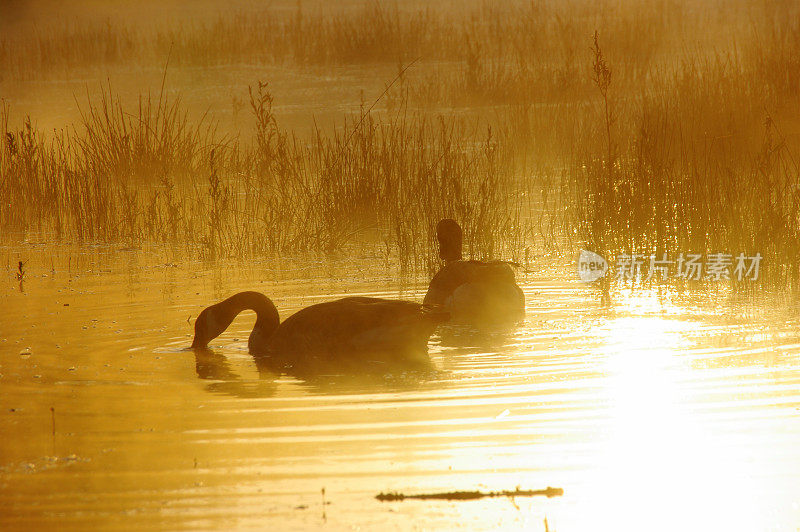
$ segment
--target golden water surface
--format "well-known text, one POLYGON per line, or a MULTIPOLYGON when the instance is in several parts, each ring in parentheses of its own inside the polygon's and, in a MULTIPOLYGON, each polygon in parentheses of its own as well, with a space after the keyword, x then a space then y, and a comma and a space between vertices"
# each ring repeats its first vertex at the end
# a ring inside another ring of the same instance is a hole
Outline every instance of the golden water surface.
POLYGON ((0 250, 0 298, 0 529, 241 529, 274 530, 517 529, 570 531, 599 530, 799 530, 800 522, 800 308, 789 298, 752 294, 741 298, 722 285, 676 294, 657 289, 619 290, 608 307, 601 304, 595 288, 578 283, 568 262, 546 266, 547 259, 518 277, 527 297, 527 319, 514 330, 481 335, 446 329, 431 337, 430 353, 440 373, 426 377, 398 375, 369 380, 333 375, 307 383, 287 376, 261 381, 245 345, 255 317, 244 313, 226 334, 212 342, 213 354, 198 357, 190 349, 192 320, 204 306, 244 289, 255 289, 271 296, 284 317, 307 305, 351 294, 422 300, 425 277, 400 278, 376 258, 334 257, 326 259, 227 264, 165 259, 161 253, 100 248, 89 251, 30 245, 0 250), (510 490, 563 487, 563 497, 498 498, 469 501, 378 502, 378 492, 422 493, 463 490, 510 490), (23 282, 17 280, 17 260, 25 260, 23 282))

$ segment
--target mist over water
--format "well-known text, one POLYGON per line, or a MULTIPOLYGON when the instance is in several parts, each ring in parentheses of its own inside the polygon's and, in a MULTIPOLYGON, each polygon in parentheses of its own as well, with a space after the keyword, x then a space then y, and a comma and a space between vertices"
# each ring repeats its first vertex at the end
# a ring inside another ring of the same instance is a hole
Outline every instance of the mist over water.
POLYGON ((644 0, 555 2, 270 2, 40 2, 0 1, 0 478, 0 529, 337 530, 797 530, 800 525, 800 187, 800 12, 794 3, 765 0, 652 3, 644 0), (309 377, 260 374, 247 348, 256 315, 246 311, 204 351, 188 349, 201 310, 242 290, 261 291, 274 302, 283 320, 309 305, 355 295, 422 302, 432 275, 442 266, 434 232, 442 218, 455 218, 464 228, 464 258, 511 260, 526 302, 526 319, 513 327, 480 331, 452 325, 438 327, 427 346, 436 371, 362 375, 335 371, 309 377), (617 279, 619 258, 693 254, 763 257, 758 280, 617 279), (536 490, 562 487, 563 496, 381 502, 378 493, 536 490))
MULTIPOLYGON (((658 289, 615 293, 616 307, 603 306, 596 288, 580 282, 568 263, 519 276, 527 301, 527 319, 515 329, 480 336, 445 327, 431 338, 430 354, 439 372, 433 375, 400 374, 374 379, 334 374, 303 382, 289 376, 261 379, 245 345, 254 318, 245 314, 203 356, 186 349, 191 341, 190 320, 204 305, 246 288, 268 293, 284 318, 305 305, 352 294, 421 299, 427 284, 423 276, 399 280, 383 274, 384 267, 361 258, 330 263, 226 265, 197 262, 169 263, 154 254, 101 250, 84 255, 67 249, 24 250, 29 258, 23 289, 9 281, 2 295, 8 309, 0 318, 3 359, 0 422, 10 436, 0 441, 0 489, 7 504, 0 520, 6 528, 268 528, 272 529, 412 527, 490 529, 542 529, 545 516, 551 530, 624 529, 672 530, 691 522, 690 529, 754 530, 768 521, 777 529, 790 530, 800 517, 794 501, 800 470, 797 455, 800 375, 797 306, 775 298, 745 302, 714 292, 678 294, 658 289), (382 503, 373 498, 380 492, 421 493, 460 490, 498 491, 562 486, 564 497, 382 503), (681 510, 664 516, 665 504, 681 510)), ((21 249, 3 252, 10 266, 21 249)))

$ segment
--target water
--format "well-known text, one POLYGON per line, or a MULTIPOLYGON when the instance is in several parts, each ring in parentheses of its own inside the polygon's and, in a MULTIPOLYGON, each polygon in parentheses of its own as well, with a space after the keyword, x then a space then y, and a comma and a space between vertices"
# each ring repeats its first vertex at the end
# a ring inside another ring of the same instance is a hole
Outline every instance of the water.
POLYGON ((211 343, 215 354, 198 358, 190 349, 191 321, 203 307, 242 289, 256 289, 271 296, 284 317, 309 304, 355 293, 422 300, 425 278, 400 279, 378 256, 236 264, 170 260, 166 252, 73 249, 30 245, 0 250, 3 311, 0 315, 0 492, 2 529, 355 529, 520 529, 549 530, 797 530, 800 525, 800 309, 791 299, 760 295, 742 298, 721 290, 676 294, 656 290, 618 291, 612 307, 603 307, 595 290, 576 281, 568 264, 544 267, 519 277, 527 298, 527 320, 513 331, 476 337, 445 330, 431 338, 430 352, 441 373, 427 377, 397 375, 374 381, 336 375, 306 383, 285 375, 273 382, 260 380, 245 344, 255 317, 243 314, 226 334, 211 343), (564 497, 379 503, 377 493, 396 490, 407 494, 461 490, 510 490, 563 487, 564 497), (23 285, 16 280, 17 260, 26 260, 23 285))

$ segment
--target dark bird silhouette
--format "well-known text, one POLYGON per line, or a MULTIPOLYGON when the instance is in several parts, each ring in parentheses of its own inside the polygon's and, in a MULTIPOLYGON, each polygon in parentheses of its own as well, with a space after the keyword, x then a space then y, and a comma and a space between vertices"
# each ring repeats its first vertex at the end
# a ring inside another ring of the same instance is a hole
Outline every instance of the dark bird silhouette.
POLYGON ((380 372, 395 369, 430 369, 431 365, 427 350, 427 343, 437 324, 448 320, 450 314, 440 307, 404 301, 364 297, 351 297, 313 305, 299 311, 280 324, 278 311, 272 301, 261 293, 249 291, 239 293, 202 311, 195 322, 195 334, 192 347, 196 349, 206 348, 207 344, 226 330, 235 317, 244 310, 253 310, 258 315, 248 341, 249 352, 253 355, 260 370, 275 373, 285 372, 300 376, 330 372, 340 373, 361 372, 380 372))
POLYGON ((462 260, 462 229, 456 221, 451 219, 443 219, 437 225, 437 237, 439 244, 439 254, 446 264, 431 280, 424 302, 427 305, 440 305, 449 311, 453 322, 463 323, 480 326, 510 324, 521 319, 525 312, 525 301, 523 292, 516 283, 514 272, 509 262, 495 260, 491 261, 462 260))

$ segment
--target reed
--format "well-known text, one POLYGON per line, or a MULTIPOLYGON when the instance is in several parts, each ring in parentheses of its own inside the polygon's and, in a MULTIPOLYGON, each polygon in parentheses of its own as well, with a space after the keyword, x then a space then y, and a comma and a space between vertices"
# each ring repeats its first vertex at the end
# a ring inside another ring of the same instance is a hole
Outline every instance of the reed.
POLYGON ((340 251, 357 244, 368 246, 407 268, 434 268, 433 226, 440 217, 456 216, 466 228, 465 244, 470 255, 520 259, 539 250, 568 252, 580 244, 606 254, 716 252, 770 255, 777 277, 798 278, 800 118, 800 8, 792 3, 767 0, 752 2, 641 1, 592 3, 577 1, 501 6, 475 3, 460 11, 413 9, 378 3, 332 13, 304 11, 225 14, 214 19, 153 27, 57 28, 0 37, 0 67, 12 80, 39 79, 57 72, 137 63, 153 66, 169 54, 174 68, 199 65, 282 64, 293 73, 309 66, 355 65, 368 71, 376 63, 406 64, 419 58, 413 69, 403 70, 378 104, 341 118, 333 130, 316 129, 301 138, 280 126, 269 85, 258 83, 248 93, 254 133, 226 139, 209 120, 191 121, 179 99, 143 96, 135 108, 125 108, 109 86, 83 108, 80 126, 46 137, 28 121, 11 122, 6 104, 0 114, 3 137, 0 223, 6 236, 44 232, 63 239, 170 243, 208 256, 340 251))
POLYGON ((9 107, 4 105, 1 120, 4 142, 0 168, 3 177, 0 198, 6 206, 1 221, 4 234, 16 234, 20 239, 34 233, 83 242, 121 242, 134 247, 148 242, 178 244, 208 257, 338 251, 364 240, 382 240, 408 269, 428 266, 429 236, 439 218, 456 214, 468 227, 466 243, 474 256, 489 256, 503 247, 502 234, 512 234, 507 207, 512 184, 490 132, 479 142, 473 142, 470 125, 452 117, 435 120, 406 109, 382 119, 367 112, 326 134, 319 130, 305 143, 280 128, 272 111, 272 96, 262 82, 251 89, 251 106, 257 126, 253 143, 219 140, 212 126, 188 123, 179 101, 143 99, 133 113, 126 112, 110 87, 104 90, 99 100, 86 103, 82 126, 47 140, 26 121, 22 130, 13 131, 8 124, 9 107))
POLYGON ((577 232, 584 243, 605 254, 630 253, 656 254, 701 253, 760 254, 775 262, 765 270, 785 282, 798 282, 798 247, 796 243, 800 228, 798 184, 800 177, 797 112, 800 108, 796 96, 787 97, 785 79, 762 67, 767 59, 785 58, 780 68, 790 69, 800 49, 785 54, 785 40, 759 40, 759 49, 746 49, 741 55, 727 54, 708 59, 687 60, 678 71, 659 73, 624 102, 611 77, 603 77, 608 66, 596 39, 594 61, 598 96, 594 131, 570 166, 577 232))
POLYGON ((78 22, 64 17, 0 35, 0 69, 13 79, 39 79, 101 66, 158 66, 171 51, 176 66, 204 66, 246 64, 301 64, 328 65, 407 62, 416 58, 464 64, 467 77, 523 81, 526 76, 539 77, 538 70, 544 66, 554 78, 544 81, 554 89, 570 84, 584 55, 583 38, 601 27, 610 53, 626 57, 626 70, 641 78, 650 64, 660 56, 680 50, 683 39, 690 37, 700 46, 714 46, 720 37, 714 30, 746 31, 760 6, 750 9, 721 0, 712 0, 699 9, 695 2, 629 0, 622 5, 614 0, 595 2, 546 0, 541 2, 497 4, 479 1, 448 7, 409 8, 395 2, 366 2, 360 7, 345 9, 254 9, 235 12, 222 10, 217 16, 167 20, 149 26, 112 18, 96 22, 78 22))

